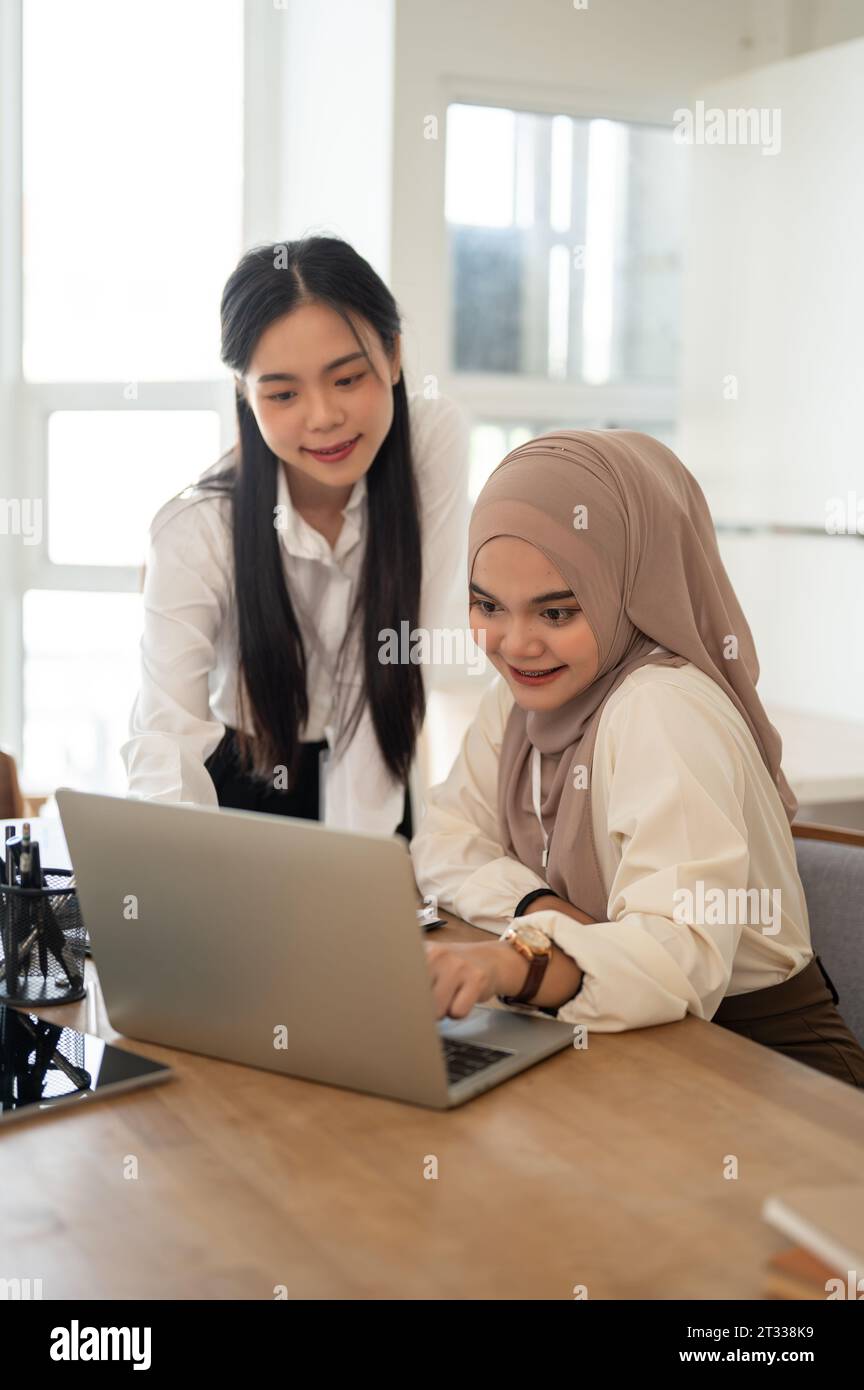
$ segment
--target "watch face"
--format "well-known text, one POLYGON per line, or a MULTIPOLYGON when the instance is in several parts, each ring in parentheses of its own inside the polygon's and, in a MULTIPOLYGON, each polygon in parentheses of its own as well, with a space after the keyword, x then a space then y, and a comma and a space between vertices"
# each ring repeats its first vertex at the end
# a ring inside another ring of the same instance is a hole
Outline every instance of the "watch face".
POLYGON ((517 932, 518 938, 534 952, 538 954, 547 954, 551 949, 551 942, 542 930, 529 924, 520 924, 517 932))

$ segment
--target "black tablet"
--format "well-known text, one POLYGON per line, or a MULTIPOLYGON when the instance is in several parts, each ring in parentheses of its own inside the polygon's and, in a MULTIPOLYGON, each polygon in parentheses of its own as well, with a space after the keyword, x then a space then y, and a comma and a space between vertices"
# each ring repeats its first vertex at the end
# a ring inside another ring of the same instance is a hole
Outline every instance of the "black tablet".
POLYGON ((140 1086, 158 1083, 176 1075, 171 1067, 117 1047, 93 1035, 75 1030, 5 1005, 0 1005, 0 1122, 30 1117, 61 1106, 89 1104, 94 1100, 140 1086))

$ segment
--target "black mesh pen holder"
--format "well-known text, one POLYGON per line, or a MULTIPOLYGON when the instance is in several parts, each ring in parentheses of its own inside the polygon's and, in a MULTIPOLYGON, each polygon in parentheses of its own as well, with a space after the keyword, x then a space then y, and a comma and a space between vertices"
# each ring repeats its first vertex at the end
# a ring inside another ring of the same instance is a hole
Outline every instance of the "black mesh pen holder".
POLYGON ((69 885, 73 874, 69 870, 43 869, 44 888, 0 887, 0 1002, 43 1006, 80 1000, 86 995, 84 980, 86 932, 75 887, 69 885))

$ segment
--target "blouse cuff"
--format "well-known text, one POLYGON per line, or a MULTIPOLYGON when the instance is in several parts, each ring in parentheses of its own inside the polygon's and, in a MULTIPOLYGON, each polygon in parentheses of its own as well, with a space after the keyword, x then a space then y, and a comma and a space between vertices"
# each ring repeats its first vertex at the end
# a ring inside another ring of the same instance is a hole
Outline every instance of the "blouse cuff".
POLYGON ((560 896, 548 887, 543 887, 531 891, 522 897, 516 907, 513 914, 514 918, 523 915, 529 905, 540 897, 551 896, 558 898, 560 901, 560 896))

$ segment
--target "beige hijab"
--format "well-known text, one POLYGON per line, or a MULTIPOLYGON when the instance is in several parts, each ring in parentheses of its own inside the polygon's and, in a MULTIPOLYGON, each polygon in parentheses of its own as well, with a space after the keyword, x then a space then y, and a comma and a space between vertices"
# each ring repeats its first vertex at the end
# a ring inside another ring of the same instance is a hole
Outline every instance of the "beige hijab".
POLYGON ((514 704, 505 730, 499 765, 498 810, 502 842, 507 852, 537 871, 555 892, 599 921, 606 919, 607 901, 593 838, 590 793, 592 759, 597 729, 606 700, 628 675, 642 665, 682 666, 689 661, 719 684, 746 721, 791 820, 798 805, 781 769, 781 741, 756 692, 759 666, 751 633, 721 559, 707 502, 697 482, 672 451, 653 438, 629 430, 561 431, 541 436, 512 450, 492 473, 474 505, 469 531, 468 582, 479 550, 489 540, 502 535, 522 538, 546 555, 572 589, 597 640, 600 664, 593 683, 557 710, 527 712, 514 704), (549 844, 548 866, 542 867, 543 835, 533 804, 532 749, 541 752, 540 809, 549 844), (570 774, 577 766, 587 768, 587 782, 570 774))

